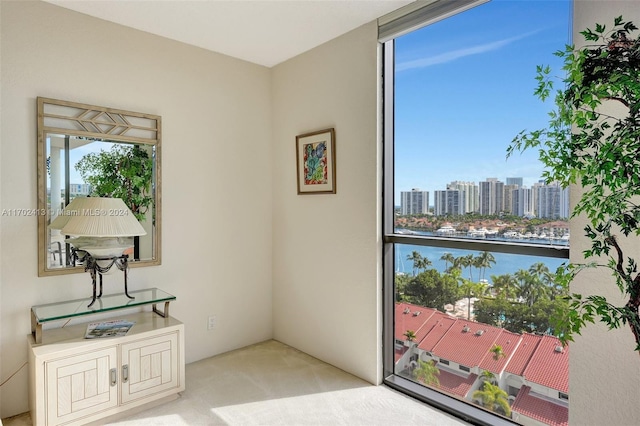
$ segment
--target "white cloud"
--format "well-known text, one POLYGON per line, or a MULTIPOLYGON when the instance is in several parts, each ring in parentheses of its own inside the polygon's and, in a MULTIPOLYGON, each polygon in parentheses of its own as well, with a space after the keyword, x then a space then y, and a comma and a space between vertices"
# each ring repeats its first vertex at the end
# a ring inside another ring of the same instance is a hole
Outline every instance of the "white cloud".
POLYGON ((527 37, 539 31, 534 31, 522 35, 497 41, 469 47, 429 57, 403 62, 396 65, 396 71, 398 72, 411 69, 422 68, 445 63, 469 56, 497 50, 514 42, 527 37))

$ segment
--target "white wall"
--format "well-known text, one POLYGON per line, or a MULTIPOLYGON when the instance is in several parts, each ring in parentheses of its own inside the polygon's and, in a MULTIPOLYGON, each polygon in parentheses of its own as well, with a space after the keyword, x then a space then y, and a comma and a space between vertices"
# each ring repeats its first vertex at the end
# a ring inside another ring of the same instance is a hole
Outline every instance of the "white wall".
MULTIPOLYGON (((608 331, 606 326, 599 324, 587 326, 571 345, 569 380, 569 391, 570 397, 569 420, 571 425, 637 425, 640 421, 640 404, 638 404, 638 389, 640 385, 640 358, 638 353, 634 351, 635 343, 631 332, 626 325, 618 330, 608 331)), ((640 24, 640 0, 620 1, 595 1, 577 0, 574 5, 574 42, 578 45, 584 44, 583 38, 578 32, 588 27, 593 29, 596 23, 605 24, 610 29, 615 17, 621 15, 627 20, 640 24)), ((613 303, 621 305, 626 302, 621 300, 620 294, 608 270, 586 271, 579 274, 572 284, 571 291, 583 294, 599 294, 605 296, 613 303)), ((587 221, 580 219, 571 222, 571 262, 581 262, 581 252, 591 245, 582 231, 587 221)), ((633 243, 625 245, 631 250, 627 253, 637 259, 640 248, 637 238, 633 238, 633 243)), ((577 202, 578 188, 571 188, 572 203, 577 202)))
MULTIPOLYGON (((187 362, 273 337, 374 383, 380 382, 380 232, 379 219, 378 65, 375 23, 368 24, 270 70, 74 13, 42 2, 1 2, 0 7, 1 31, 0 209, 36 207, 36 142, 35 96, 44 96, 157 114, 163 116, 163 266, 131 270, 131 288, 160 287, 178 296, 171 313, 187 324, 187 362), (296 195, 295 135, 328 127, 337 129, 337 195, 296 195), (217 313, 219 328, 214 332, 206 332, 206 316, 217 313)), ((30 305, 89 295, 90 287, 86 274, 37 278, 36 218, 0 217, 0 382, 19 370, 0 390, 1 417, 27 411, 26 350, 30 305)), ((572 345, 570 364, 570 421, 571 425, 637 424, 640 414, 636 393, 640 379, 639 358, 629 329, 609 332, 602 325, 588 326, 572 345)), ((640 23, 640 2, 576 1, 574 26, 579 30, 596 22, 609 24, 617 14, 640 23)), ((572 291, 619 295, 607 273, 580 275, 572 291)), ((582 236, 583 221, 572 222, 572 255, 574 262, 589 242, 582 236)), ((120 289, 121 282, 107 283, 108 290, 120 289)))
MULTIPOLYGON (((162 115, 163 265, 130 270, 130 290, 157 286, 177 296, 170 313, 186 324, 186 362, 190 362, 272 337, 271 284, 272 187, 271 182, 271 85, 269 69, 103 21, 45 3, 29 1, 1 1, 1 84, 0 209, 36 208, 36 96, 42 96, 162 115), (207 315, 216 313, 219 327, 213 332, 206 331, 207 315)), ((32 305, 90 296, 89 274, 37 278, 37 217, 0 217, 1 381, 18 371, 2 388, 1 418, 27 411, 27 367, 21 367, 27 360, 26 336, 30 331, 29 309, 32 305)), ((106 279, 106 293, 122 292, 122 278, 117 274, 106 279)))
POLYGON ((381 378, 380 345, 380 254, 379 193, 378 91, 377 26, 371 23, 273 68, 273 253, 273 306, 275 338, 373 383, 379 383, 381 378), (334 126, 336 133, 337 193, 333 195, 297 195, 296 178, 296 135, 334 126))

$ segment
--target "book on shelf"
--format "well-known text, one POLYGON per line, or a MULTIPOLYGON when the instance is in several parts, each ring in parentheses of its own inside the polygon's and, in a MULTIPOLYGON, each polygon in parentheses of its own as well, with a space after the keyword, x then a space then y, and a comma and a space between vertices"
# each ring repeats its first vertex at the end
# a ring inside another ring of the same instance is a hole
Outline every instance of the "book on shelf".
POLYGON ((85 339, 113 337, 125 336, 129 330, 135 323, 124 319, 123 319, 89 323, 85 334, 85 339))

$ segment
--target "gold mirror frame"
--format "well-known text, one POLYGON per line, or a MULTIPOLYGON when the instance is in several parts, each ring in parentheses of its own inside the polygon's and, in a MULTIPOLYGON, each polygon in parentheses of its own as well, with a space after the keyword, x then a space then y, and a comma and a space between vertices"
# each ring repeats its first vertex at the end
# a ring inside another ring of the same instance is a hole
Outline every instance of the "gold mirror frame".
MULTIPOLYGON (((127 146, 136 145, 147 149, 153 162, 151 183, 152 207, 147 215, 149 220, 145 227, 150 230, 145 244, 151 252, 150 257, 130 260, 129 265, 135 267, 161 265, 161 116, 128 111, 40 97, 37 97, 37 190, 38 220, 38 276, 48 276, 84 272, 84 266, 67 266, 68 245, 63 249, 57 242, 52 246, 52 232, 48 227, 52 216, 62 210, 52 206, 49 192, 50 176, 53 162, 47 154, 49 149, 53 150, 52 139, 57 138, 79 141, 86 145, 96 142, 103 144, 122 144, 127 146), (50 263, 57 254, 55 267, 50 263), (66 256, 62 265, 57 264, 66 256)), ((65 175, 65 197, 71 197, 70 183, 69 145, 66 145, 67 156, 63 163, 65 175)), ((60 205, 66 205, 65 201, 61 200, 60 205)))

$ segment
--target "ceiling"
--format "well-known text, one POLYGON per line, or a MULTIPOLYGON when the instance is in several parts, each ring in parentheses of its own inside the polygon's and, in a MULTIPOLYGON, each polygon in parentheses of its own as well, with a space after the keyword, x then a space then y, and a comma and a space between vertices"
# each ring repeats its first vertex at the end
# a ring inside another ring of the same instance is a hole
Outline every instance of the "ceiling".
POLYGON ((412 0, 212 0, 44 0, 50 3, 95 17, 265 66, 271 67, 414 1, 412 0))

